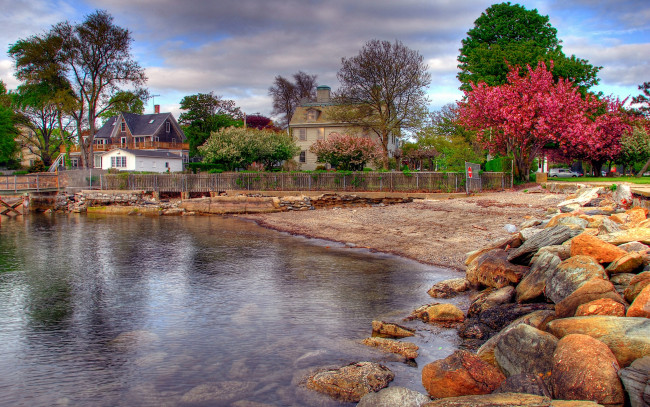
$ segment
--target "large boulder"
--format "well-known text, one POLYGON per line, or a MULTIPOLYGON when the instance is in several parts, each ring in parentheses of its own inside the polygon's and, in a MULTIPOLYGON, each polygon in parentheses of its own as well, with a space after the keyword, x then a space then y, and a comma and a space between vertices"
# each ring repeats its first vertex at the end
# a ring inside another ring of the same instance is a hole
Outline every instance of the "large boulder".
POLYGON ((540 330, 525 324, 520 324, 509 331, 498 339, 494 352, 495 358, 502 371, 508 376, 526 373, 538 375, 542 377, 546 376, 551 369, 552 363, 552 356, 558 341, 556 337, 549 333, 540 330))
POLYGON ((467 258, 464 265, 468 266, 475 260, 479 257, 486 253, 495 249, 504 249, 518 247, 520 246, 522 242, 520 237, 517 233, 499 240, 489 245, 485 246, 480 249, 467 253, 467 258))
POLYGON ((453 397, 467 395, 488 394, 497 389, 506 378, 498 368, 485 362, 475 355, 463 350, 458 350, 446 358, 425 365, 422 370, 422 383, 430 396, 436 398, 453 397))
POLYGON ((572 239, 571 244, 571 256, 584 255, 592 257, 600 263, 610 263, 624 256, 627 252, 594 236, 583 233, 572 239))
POLYGON ((482 291, 472 298, 472 302, 467 312, 468 318, 479 314, 490 308, 503 304, 511 303, 513 299, 515 291, 515 288, 511 286, 507 286, 499 289, 490 288, 482 291))
POLYGON ((576 290, 583 284, 593 278, 598 278, 607 279, 607 276, 602 266, 593 258, 589 256, 578 255, 570 258, 559 264, 555 270, 549 273, 545 291, 546 297, 557 304, 576 290))
POLYGON ((528 302, 537 299, 543 295, 548 275, 553 273, 562 260, 558 256, 548 251, 547 250, 534 259, 529 273, 525 275, 523 279, 519 283, 516 288, 516 302, 528 302))
POLYGON ((625 305, 622 303, 609 298, 603 298, 595 300, 583 304, 578 307, 574 315, 576 316, 605 315, 623 317, 625 316, 625 305))
POLYGON ((602 189, 599 187, 594 187, 592 188, 586 188, 579 190, 574 198, 558 203, 556 207, 561 207, 573 204, 578 204, 581 206, 586 206, 598 198, 598 194, 602 189))
POLYGON ((549 397, 551 393, 543 378, 535 374, 523 373, 518 374, 507 377, 500 387, 492 393, 523 393, 549 397))
POLYGON ((631 407, 644 407, 650 405, 650 356, 646 356, 636 360, 628 367, 619 371, 619 375, 629 396, 631 407))
POLYGON ((650 318, 650 285, 644 288, 636 297, 633 302, 628 309, 626 316, 629 317, 637 317, 650 318))
POLYGON ((650 251, 650 246, 644 244, 639 242, 628 242, 630 243, 625 243, 618 246, 620 248, 624 250, 629 253, 632 252, 646 252, 650 251))
MULTIPOLYGON (((548 407, 553 406, 551 399, 547 397, 530 394, 514 393, 493 393, 495 394, 484 395, 466 396, 447 398, 433 401, 426 404, 423 407, 516 407, 522 407, 526 406, 535 407, 548 407)), ((598 404, 585 404, 584 407, 595 406, 598 404)))
POLYGON ((650 285, 650 271, 645 271, 632 278, 629 282, 628 287, 624 291, 624 297, 628 303, 632 303, 636 297, 645 287, 650 285))
POLYGON ((487 340, 493 335, 501 330, 512 322, 521 317, 536 311, 553 309, 553 305, 546 303, 531 303, 527 304, 502 304, 489 309, 474 317, 466 319, 459 331, 459 335, 464 338, 469 339, 487 340))
POLYGON ((650 354, 650 319, 640 318, 605 316, 588 316, 584 317, 575 317, 552 320, 547 325, 547 331, 560 338, 570 334, 581 334, 588 335, 606 344, 613 352, 621 367, 627 367, 636 359, 650 354))
POLYGON ((598 235, 604 241, 618 246, 625 243, 633 242, 637 241, 646 244, 650 244, 650 228, 644 227, 637 227, 624 230, 604 235, 598 235))
POLYGON ((431 297, 436 298, 450 298, 455 296, 462 292, 468 291, 471 286, 469 282, 466 278, 456 278, 439 282, 432 286, 427 292, 431 297))
POLYGON ((546 246, 559 245, 579 234, 580 234, 581 230, 562 225, 560 225, 550 228, 544 230, 544 231, 533 236, 519 247, 511 251, 507 258, 508 261, 519 264, 527 264, 535 253, 541 248, 546 246))
POLYGON ((397 406, 404 407, 419 407, 430 401, 429 397, 421 393, 404 387, 396 386, 391 386, 381 390, 378 392, 371 392, 362 397, 356 407, 393 407, 397 406))
POLYGON ((408 359, 415 359, 418 355, 418 346, 409 342, 403 342, 388 338, 372 337, 363 340, 362 343, 367 346, 376 347, 384 351, 401 355, 408 359))
POLYGON ((621 226, 616 222, 608 218, 604 218, 606 219, 603 219, 601 224, 598 228, 599 234, 609 234, 622 231, 621 230, 621 226))
POLYGON ((632 226, 636 226, 638 225, 647 219, 648 209, 638 207, 630 209, 625 212, 629 217, 628 223, 632 226))
POLYGON ((614 261, 606 268, 606 272, 610 274, 623 273, 632 273, 641 268, 642 268, 644 261, 645 257, 644 253, 638 252, 630 252, 614 261))
POLYGON ((524 275, 528 272, 529 268, 525 266, 517 265, 511 263, 507 260, 508 254, 503 249, 495 249, 480 256, 467 267, 466 277, 469 282, 474 285, 480 285, 489 287, 500 288, 512 284, 518 283, 524 275))
POLYGON ((618 302, 624 306, 624 301, 611 282, 600 277, 596 277, 587 281, 566 297, 556 304, 555 310, 557 318, 573 317, 577 309, 581 305, 597 299, 608 298, 618 302))
POLYGON ((306 387, 345 402, 357 402, 365 395, 371 392, 375 392, 386 387, 394 378, 394 374, 386 367, 377 363, 367 362, 358 362, 336 369, 317 372, 309 376, 306 382, 306 387))
POLYGON ((632 204, 632 194, 630 185, 621 184, 617 184, 617 187, 614 193, 612 198, 615 202, 617 204, 621 206, 627 206, 632 204))
POLYGON ((623 406, 624 400, 624 391, 617 374, 619 368, 616 358, 610 349, 602 342, 588 335, 576 334, 571 334, 562 338, 558 343, 552 358, 551 380, 554 396, 559 399, 568 400, 591 400, 607 406, 623 406))
POLYGON ((518 318, 512 322, 495 335, 488 340, 478 349, 477 354, 480 358, 489 363, 497 366, 494 353, 499 340, 511 330, 522 324, 528 325, 534 328, 542 330, 545 328, 547 323, 554 318, 554 311, 550 310, 539 310, 530 313, 518 318))
POLYGON ((400 338, 409 337, 414 335, 415 330, 402 326, 393 323, 389 323, 381 321, 372 321, 372 332, 373 336, 385 337, 390 338, 400 338))
POLYGON ((567 259, 571 257, 570 250, 570 245, 566 245, 562 244, 563 245, 555 245, 543 247, 537 251, 531 259, 530 263, 531 267, 535 262, 537 258, 545 253, 550 253, 555 255, 559 257, 562 261, 567 259))

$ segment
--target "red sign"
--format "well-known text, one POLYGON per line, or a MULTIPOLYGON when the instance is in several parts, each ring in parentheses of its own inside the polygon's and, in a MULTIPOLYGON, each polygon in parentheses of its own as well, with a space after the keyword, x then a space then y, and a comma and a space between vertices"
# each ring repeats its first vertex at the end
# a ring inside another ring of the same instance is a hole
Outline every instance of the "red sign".
POLYGON ((467 168, 468 176, 470 178, 472 178, 472 168, 470 167, 467 168))

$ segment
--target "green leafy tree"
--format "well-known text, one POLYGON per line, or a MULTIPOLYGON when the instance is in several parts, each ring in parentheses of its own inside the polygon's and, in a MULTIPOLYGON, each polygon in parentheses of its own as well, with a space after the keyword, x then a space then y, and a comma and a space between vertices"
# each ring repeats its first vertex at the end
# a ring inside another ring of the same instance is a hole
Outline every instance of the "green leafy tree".
POLYGON ((640 105, 638 108, 639 113, 645 116, 650 116, 650 82, 645 82, 637 87, 643 92, 641 94, 633 98, 631 103, 640 105))
POLYGON ((130 52, 132 40, 130 31, 115 25, 113 17, 105 10, 97 10, 84 18, 83 23, 73 24, 67 21, 55 25, 49 32, 18 41, 9 49, 9 54, 14 60, 18 78, 30 84, 57 81, 65 81, 75 102, 74 108, 69 112, 76 122, 76 133, 82 153, 82 164, 86 167, 92 167, 94 163, 93 154, 93 143, 96 130, 96 118, 113 106, 113 96, 120 91, 122 86, 132 86, 138 89, 147 81, 144 71, 132 57, 130 52))
POLYGON ((204 145, 197 148, 205 163, 218 164, 229 170, 235 170, 239 168, 246 168, 255 162, 263 164, 266 169, 270 169, 291 158, 300 151, 292 137, 285 133, 252 128, 228 127, 212 133, 204 145))
POLYGON ((202 93, 186 96, 180 101, 180 108, 185 111, 179 116, 179 122, 183 127, 190 145, 190 156, 195 156, 199 155, 197 148, 206 142, 211 133, 223 128, 232 127, 239 127, 243 126, 243 114, 240 109, 233 100, 225 100, 211 92, 209 93, 202 93))
POLYGON ((435 157, 435 170, 456 171, 463 171, 466 162, 483 163, 485 159, 486 153, 476 138, 476 132, 469 130, 459 123, 458 107, 454 104, 448 104, 430 114, 431 123, 416 134, 418 148, 425 149, 429 148, 433 149, 438 153, 435 157))
POLYGON ((136 91, 119 91, 112 96, 109 103, 112 106, 99 115, 104 120, 105 120, 123 113, 143 114, 145 110, 144 100, 148 97, 148 92, 143 89, 136 91))
POLYGON ((7 165, 12 163, 15 159, 15 155, 18 149, 15 139, 19 134, 20 132, 17 126, 20 120, 19 119, 11 107, 11 100, 8 94, 4 82, 0 80, 0 165, 7 165))
POLYGON ((388 169, 389 152, 388 147, 391 136, 400 137, 402 133, 419 129, 428 113, 426 91, 431 79, 427 66, 419 53, 407 47, 399 41, 392 43, 388 41, 371 40, 366 43, 357 56, 349 58, 342 58, 342 66, 337 74, 341 87, 336 95, 337 105, 332 108, 329 114, 330 119, 355 126, 369 129, 375 133, 380 140, 383 152, 383 168, 388 169))
POLYGON ((462 84, 460 90, 471 90, 470 83, 484 82, 491 86, 505 84, 511 67, 537 66, 540 60, 550 66, 553 60, 553 79, 564 78, 570 80, 580 88, 582 93, 592 86, 598 84, 597 73, 602 68, 592 66, 585 60, 574 56, 568 57, 562 51, 561 42, 557 37, 557 31, 549 22, 549 17, 540 15, 536 9, 528 10, 520 5, 506 2, 490 6, 474 23, 474 27, 469 30, 466 38, 462 40, 462 47, 458 56, 459 68, 458 78, 462 84))
POLYGON ((39 157, 41 162, 47 167, 51 165, 54 158, 58 156, 61 146, 72 141, 72 136, 68 130, 72 123, 71 118, 65 114, 65 105, 70 102, 68 89, 56 89, 50 83, 43 82, 35 84, 26 84, 19 86, 18 91, 12 94, 12 100, 14 108, 19 111, 24 119, 23 124, 28 131, 22 132, 19 138, 23 148, 27 149, 33 154, 39 157))

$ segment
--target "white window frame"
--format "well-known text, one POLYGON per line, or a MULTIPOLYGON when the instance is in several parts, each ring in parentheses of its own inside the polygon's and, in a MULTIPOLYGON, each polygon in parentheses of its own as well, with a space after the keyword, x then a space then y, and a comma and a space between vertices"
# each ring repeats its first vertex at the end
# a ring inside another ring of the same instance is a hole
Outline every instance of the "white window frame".
POLYGON ((298 129, 299 135, 299 140, 302 141, 306 141, 307 139, 307 133, 306 128, 300 128, 298 129))
POLYGON ((299 162, 302 163, 306 163, 306 150, 304 150, 300 152, 299 158, 299 162))
POLYGON ((169 121, 167 121, 166 124, 166 133, 170 133, 171 125, 169 121))
POLYGON ((111 167, 114 168, 126 168, 127 164, 126 156, 112 156, 111 159, 111 167))

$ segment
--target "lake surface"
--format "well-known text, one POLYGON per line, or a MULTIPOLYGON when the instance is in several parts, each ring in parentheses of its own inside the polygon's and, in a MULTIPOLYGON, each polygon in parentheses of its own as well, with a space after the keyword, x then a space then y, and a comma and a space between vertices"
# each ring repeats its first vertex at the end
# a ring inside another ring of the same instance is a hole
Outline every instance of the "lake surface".
POLYGON ((425 292, 436 281, 460 276, 455 272, 389 256, 275 232, 236 218, 206 217, 139 217, 84 215, 33 215, 23 218, 1 220, 0 235, 0 405, 51 406, 174 406, 178 405, 247 406, 254 402, 277 406, 342 405, 296 385, 311 368, 363 360, 381 361, 397 374, 394 383, 421 391, 420 374, 421 366, 455 351, 458 339, 454 330, 426 327, 416 320, 408 324, 423 328, 412 341, 421 346, 418 368, 401 362, 396 358, 358 344, 370 335, 373 318, 398 322, 416 307, 433 301, 425 292))

